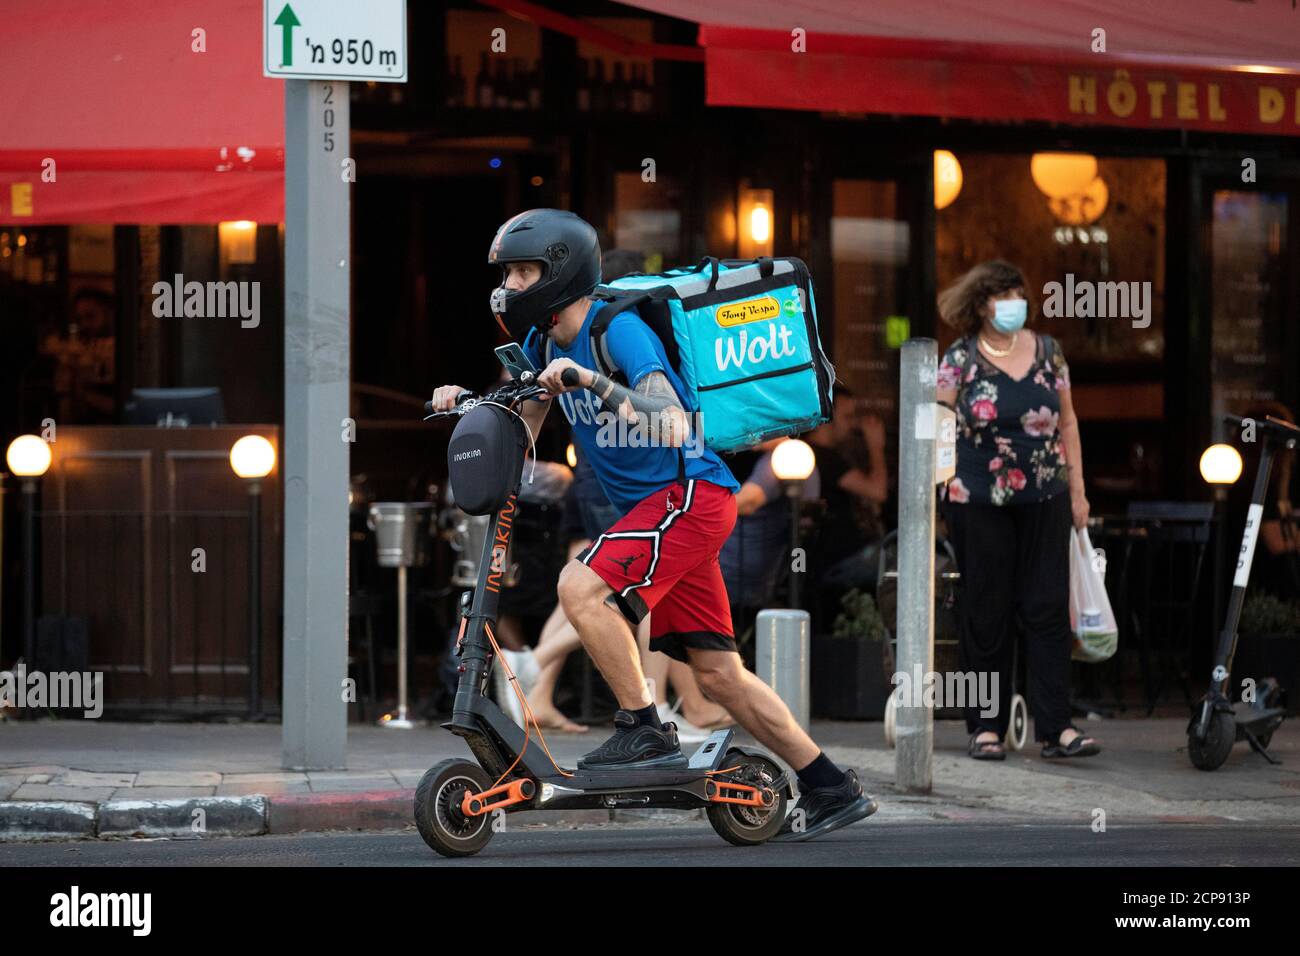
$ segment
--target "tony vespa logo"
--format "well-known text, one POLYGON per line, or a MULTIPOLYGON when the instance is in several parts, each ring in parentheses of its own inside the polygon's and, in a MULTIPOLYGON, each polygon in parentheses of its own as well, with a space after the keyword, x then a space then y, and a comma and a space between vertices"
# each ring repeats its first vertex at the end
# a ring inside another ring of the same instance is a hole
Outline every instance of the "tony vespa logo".
POLYGON ((130 927, 134 936, 148 936, 151 931, 151 893, 82 893, 77 885, 73 885, 68 893, 56 893, 51 898, 50 925, 56 927, 130 927))
POLYGON ((173 283, 157 282, 151 287, 155 297, 152 308, 153 314, 160 318, 179 318, 184 317, 215 318, 238 317, 242 328, 257 328, 260 323, 260 281, 199 282, 195 281, 185 282, 182 274, 175 274, 173 283))
POLYGON ((720 373, 733 366, 738 370, 747 363, 751 366, 761 365, 769 359, 778 359, 796 355, 797 347, 789 341, 795 330, 774 321, 783 314, 802 314, 801 290, 796 289, 797 295, 782 306, 775 297, 769 295, 719 306, 715 314, 717 325, 727 329, 740 327, 738 334, 715 340, 715 364, 720 373), (740 326, 763 321, 769 322, 765 332, 748 329, 740 326))

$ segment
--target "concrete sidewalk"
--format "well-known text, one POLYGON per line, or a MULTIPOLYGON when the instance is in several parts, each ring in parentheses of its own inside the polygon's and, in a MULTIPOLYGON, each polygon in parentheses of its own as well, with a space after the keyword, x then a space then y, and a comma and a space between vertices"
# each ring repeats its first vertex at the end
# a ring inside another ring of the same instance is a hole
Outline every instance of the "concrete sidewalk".
MULTIPOLYGON (((436 726, 407 731, 350 725, 347 769, 290 773, 280 767, 280 726, 273 724, 154 724, 42 720, 0 723, 0 840, 144 836, 252 835, 307 830, 411 827, 413 790, 426 769, 444 758, 469 756, 463 741, 436 726)), ((1185 718, 1094 721, 1079 725, 1103 744, 1103 754, 1087 759, 1044 761, 1034 746, 1001 762, 977 762, 966 756, 966 734, 960 722, 937 721, 933 793, 923 796, 898 793, 894 787, 894 751, 885 748, 881 723, 814 722, 813 736, 839 765, 854 768, 881 804, 876 822, 905 821, 1067 821, 1090 826, 1101 809, 1108 826, 1136 822, 1259 822, 1300 825, 1300 727, 1286 723, 1275 736, 1270 751, 1284 763, 1273 767, 1240 743, 1222 769, 1210 774, 1193 769, 1185 753, 1185 718)), ((520 824, 560 826, 699 819, 702 812, 585 810, 533 812, 519 817, 520 824)), ((555 758, 567 767, 603 740, 611 728, 596 728, 586 735, 548 734, 547 741, 555 758)))

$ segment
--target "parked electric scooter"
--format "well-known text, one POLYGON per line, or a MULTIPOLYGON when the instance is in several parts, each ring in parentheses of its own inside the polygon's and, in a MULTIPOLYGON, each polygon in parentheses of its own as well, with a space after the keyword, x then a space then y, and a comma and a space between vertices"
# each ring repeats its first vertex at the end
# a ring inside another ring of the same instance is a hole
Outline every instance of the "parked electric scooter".
MULTIPOLYGON (((455 416, 461 418, 449 444, 449 478, 459 506, 471 513, 492 515, 475 588, 463 594, 457 648, 459 679, 451 720, 441 725, 466 740, 477 762, 455 758, 442 761, 426 772, 417 786, 414 806, 417 829, 430 848, 447 857, 465 857, 484 849, 494 833, 493 815, 540 809, 601 808, 704 808, 717 834, 735 845, 759 845, 778 833, 793 789, 781 765, 762 751, 732 744, 733 730, 716 731, 693 753, 684 769, 563 769, 553 758, 521 690, 501 653, 494 630, 524 461, 531 437, 516 408, 525 400, 545 393, 532 371, 515 369, 512 381, 481 398, 462 392, 453 411, 437 412, 426 402, 427 420, 455 416), (509 685, 526 715, 523 729, 486 695, 493 666, 505 667, 509 685)), ((576 370, 565 371, 565 384, 576 384, 576 370)))
MULTIPOLYGON (((1188 730, 1188 752, 1193 766, 1210 772, 1224 764, 1236 740, 1247 740, 1253 750, 1273 764, 1281 763, 1266 751, 1271 738, 1286 716, 1285 693, 1272 679, 1263 680, 1254 690, 1253 699, 1234 704, 1229 697, 1229 678, 1238 638, 1237 631, 1259 531, 1274 455, 1278 448, 1294 448, 1300 438, 1300 427, 1270 416, 1262 420, 1254 420, 1256 434, 1261 440, 1261 452, 1224 626, 1219 638, 1209 690, 1194 707, 1188 730)), ((1244 419, 1229 415, 1226 420, 1240 426, 1244 419)))

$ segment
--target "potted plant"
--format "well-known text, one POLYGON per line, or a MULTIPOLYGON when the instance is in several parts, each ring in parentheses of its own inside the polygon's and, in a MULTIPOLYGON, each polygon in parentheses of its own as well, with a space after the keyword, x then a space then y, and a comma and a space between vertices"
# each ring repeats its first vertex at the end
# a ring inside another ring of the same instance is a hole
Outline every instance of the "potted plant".
POLYGON ((812 709, 817 716, 838 719, 882 719, 889 692, 893 689, 885 672, 885 624, 870 593, 853 589, 841 598, 841 612, 837 617, 831 634, 814 635, 812 643, 812 709))
POLYGON ((1300 603, 1284 601, 1271 594, 1261 592, 1250 595, 1244 603, 1238 629, 1239 633, 1237 651, 1232 670, 1234 687, 1240 689, 1242 679, 1272 677, 1288 692, 1290 713, 1296 713, 1300 705, 1300 603))

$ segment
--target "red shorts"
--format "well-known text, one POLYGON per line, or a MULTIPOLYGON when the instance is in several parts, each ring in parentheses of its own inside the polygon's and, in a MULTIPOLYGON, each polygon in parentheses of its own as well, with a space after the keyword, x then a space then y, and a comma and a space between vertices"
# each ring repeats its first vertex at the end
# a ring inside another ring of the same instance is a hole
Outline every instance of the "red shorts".
POLYGON ((733 529, 737 513, 734 493, 707 481, 691 479, 684 486, 674 483, 648 495, 577 557, 611 586, 624 616, 635 626, 652 610, 650 649, 684 662, 688 661, 686 647, 736 651, 729 602, 717 555, 733 529))

